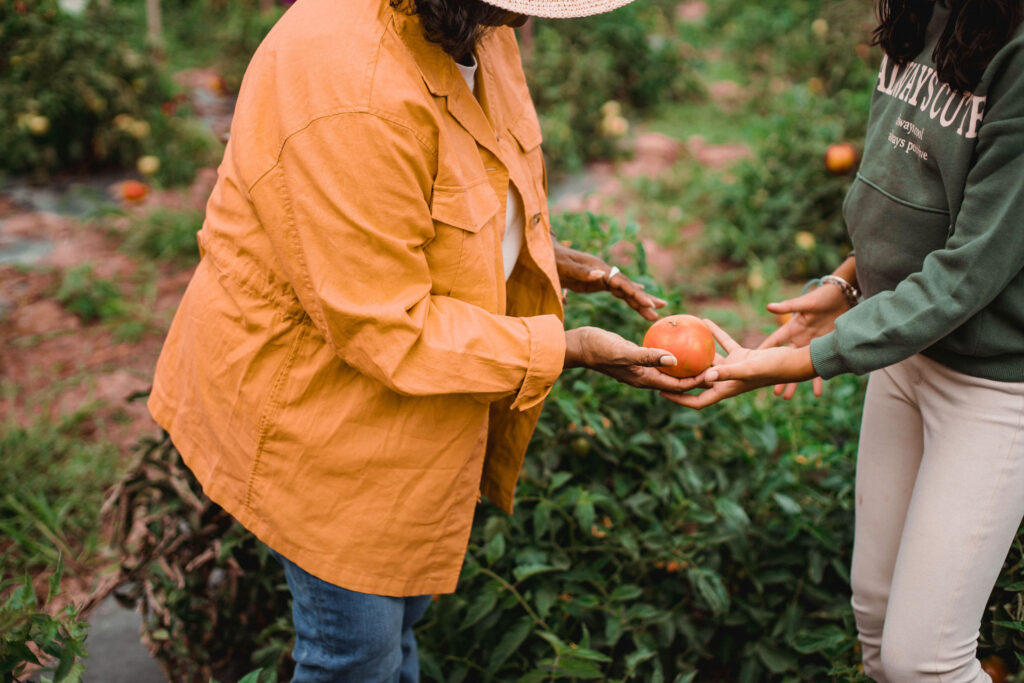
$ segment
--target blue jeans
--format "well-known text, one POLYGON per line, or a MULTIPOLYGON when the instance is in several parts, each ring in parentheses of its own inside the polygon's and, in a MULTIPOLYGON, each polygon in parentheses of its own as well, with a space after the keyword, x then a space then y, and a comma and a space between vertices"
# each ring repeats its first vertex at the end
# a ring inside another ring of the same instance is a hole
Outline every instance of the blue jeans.
POLYGON ((270 551, 284 566, 288 586, 292 595, 292 612, 296 635, 293 658, 297 664, 292 683, 417 683, 419 679, 419 665, 413 626, 421 618, 431 601, 431 595, 400 598, 354 592, 314 577, 277 552, 270 551))

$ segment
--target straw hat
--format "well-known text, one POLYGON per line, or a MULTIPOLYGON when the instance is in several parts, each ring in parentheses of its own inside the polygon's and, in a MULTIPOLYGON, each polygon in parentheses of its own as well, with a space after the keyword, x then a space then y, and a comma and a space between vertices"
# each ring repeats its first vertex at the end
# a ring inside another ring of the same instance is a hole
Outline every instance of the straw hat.
POLYGON ((628 4, 634 0, 482 0, 488 4, 519 14, 547 18, 568 18, 588 16, 607 12, 628 4))

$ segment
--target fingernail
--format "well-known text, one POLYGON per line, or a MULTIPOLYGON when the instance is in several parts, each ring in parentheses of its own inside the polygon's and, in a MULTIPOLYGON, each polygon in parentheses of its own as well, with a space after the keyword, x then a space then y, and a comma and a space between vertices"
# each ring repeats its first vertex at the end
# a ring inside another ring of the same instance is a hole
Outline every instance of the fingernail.
POLYGON ((718 374, 716 371, 710 370, 705 374, 705 380, 708 382, 715 382, 718 378, 718 374))
POLYGON ((589 271, 588 276, 590 278, 598 278, 603 276, 603 271, 595 269, 589 271))
POLYGON ((665 366, 674 366, 677 364, 677 360, 674 356, 670 355, 665 355, 660 358, 660 365, 665 366))

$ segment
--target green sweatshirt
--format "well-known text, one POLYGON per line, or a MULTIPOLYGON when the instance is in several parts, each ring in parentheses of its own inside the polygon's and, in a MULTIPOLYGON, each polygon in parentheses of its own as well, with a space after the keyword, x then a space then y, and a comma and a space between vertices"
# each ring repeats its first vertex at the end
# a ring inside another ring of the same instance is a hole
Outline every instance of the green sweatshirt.
POLYGON ((826 378, 845 372, 863 374, 901 361, 919 352, 964 374, 1001 381, 1024 382, 1024 27, 1018 29, 1010 42, 995 55, 974 93, 957 93, 938 80, 931 55, 949 16, 949 8, 937 1, 923 52, 904 67, 884 58, 872 103, 862 164, 844 203, 844 215, 856 254, 857 278, 866 299, 836 320, 836 330, 810 343, 815 372, 826 378))

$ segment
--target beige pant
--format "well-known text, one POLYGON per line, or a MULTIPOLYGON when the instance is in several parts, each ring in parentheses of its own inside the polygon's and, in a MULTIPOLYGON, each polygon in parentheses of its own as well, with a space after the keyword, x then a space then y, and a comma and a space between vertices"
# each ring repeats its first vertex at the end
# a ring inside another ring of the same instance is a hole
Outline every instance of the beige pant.
POLYGON ((858 456, 856 483, 856 525, 852 572, 853 605, 862 646, 865 672, 879 683, 915 682, 989 683, 975 655, 983 611, 1024 513, 1024 383, 997 382, 966 376, 919 355, 870 375, 858 456))

